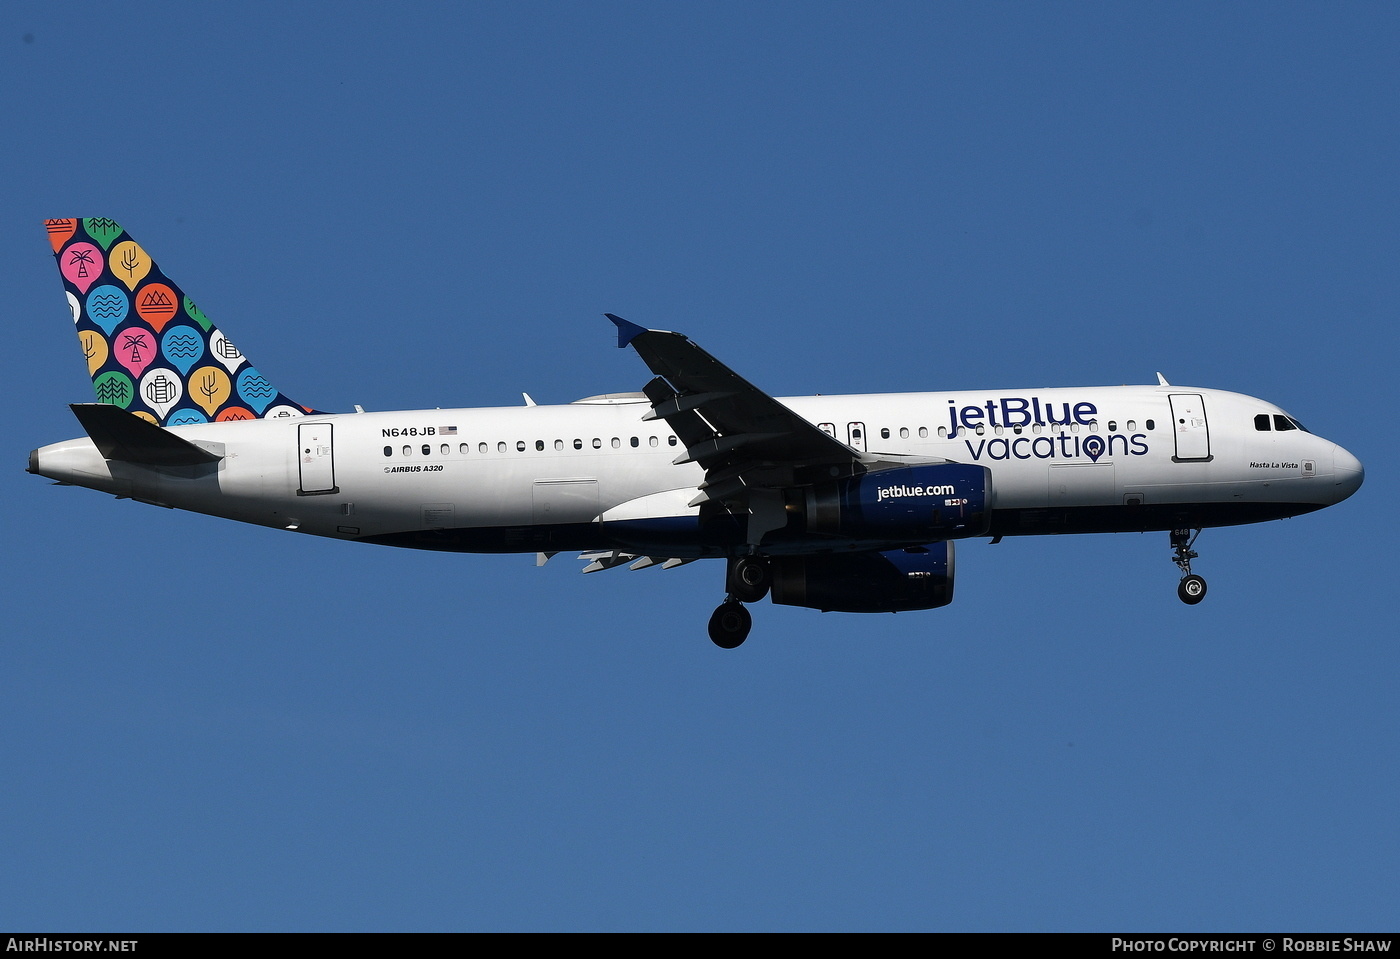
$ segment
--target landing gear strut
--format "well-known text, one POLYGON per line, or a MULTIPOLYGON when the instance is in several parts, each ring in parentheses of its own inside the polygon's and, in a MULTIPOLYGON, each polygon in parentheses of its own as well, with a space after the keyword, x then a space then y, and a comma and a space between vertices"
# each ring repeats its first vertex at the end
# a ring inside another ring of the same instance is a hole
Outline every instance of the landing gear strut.
POLYGON ((1191 548, 1201 529, 1172 529, 1171 534, 1171 544, 1174 554, 1173 561, 1184 573, 1178 587, 1178 595, 1181 601, 1189 605, 1194 605, 1202 601, 1206 594, 1207 586, 1204 578, 1191 572, 1191 560, 1198 557, 1198 553, 1191 548))
POLYGON ((747 555, 731 558, 728 562, 726 578, 727 595, 725 600, 714 612, 709 621, 709 635, 713 642, 722 648, 731 649, 744 643, 751 628, 753 618, 743 604, 759 601, 769 592, 772 579, 772 570, 768 561, 760 556, 747 555))

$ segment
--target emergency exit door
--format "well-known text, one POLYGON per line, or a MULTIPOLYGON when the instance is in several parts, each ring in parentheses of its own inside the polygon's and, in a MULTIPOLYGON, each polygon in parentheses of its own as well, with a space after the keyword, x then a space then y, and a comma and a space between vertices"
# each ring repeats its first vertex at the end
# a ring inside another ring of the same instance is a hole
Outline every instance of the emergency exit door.
POLYGON ((299 495, 312 495, 336 493, 333 452, 333 426, 328 423, 298 424, 299 495))
POLYGON ((847 427, 848 439, 848 445, 857 450, 863 452, 867 450, 866 430, 864 422, 850 422, 847 427))

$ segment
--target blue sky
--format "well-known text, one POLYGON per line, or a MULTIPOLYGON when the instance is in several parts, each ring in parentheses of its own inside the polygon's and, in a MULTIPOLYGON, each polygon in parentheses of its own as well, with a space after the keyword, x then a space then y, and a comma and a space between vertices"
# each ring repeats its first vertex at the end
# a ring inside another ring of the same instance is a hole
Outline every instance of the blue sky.
POLYGON ((0 927, 16 930, 1393 930, 1400 845, 1396 622, 1394 395, 1400 10, 1385 4, 128 4, 7 4, 0 13, 4 182, 0 245, 15 302, 3 354, 4 639, 0 641, 0 927), (1204 533, 1198 544, 1211 595, 1195 609, 1178 603, 1166 533, 965 543, 952 607, 896 616, 855 616, 760 605, 746 646, 717 651, 703 629, 722 588, 717 564, 582 576, 569 557, 439 555, 316 540, 54 487, 22 471, 28 449, 80 433, 65 404, 92 397, 42 227, 44 216, 118 219, 285 393, 325 410, 507 405, 637 389, 650 377, 600 314, 685 332, 772 394, 1098 385, 1170 380, 1266 397, 1363 459, 1368 482, 1351 501, 1306 518, 1204 533))

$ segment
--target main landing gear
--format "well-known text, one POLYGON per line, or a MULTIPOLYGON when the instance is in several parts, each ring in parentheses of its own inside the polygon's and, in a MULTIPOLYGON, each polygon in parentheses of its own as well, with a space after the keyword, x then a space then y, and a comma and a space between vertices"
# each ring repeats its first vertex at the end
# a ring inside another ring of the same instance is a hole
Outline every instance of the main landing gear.
POLYGON ((1191 572, 1191 560, 1198 557, 1198 553, 1191 548, 1201 529, 1175 529, 1171 531, 1171 544, 1174 554, 1173 561, 1184 573, 1178 587, 1178 595, 1182 602, 1191 605, 1199 604, 1206 596, 1207 586, 1204 578, 1191 572))
POLYGON ((751 615, 743 604, 730 596, 716 608, 709 621, 709 636, 717 646, 726 649, 736 648, 744 642, 751 628, 752 622, 751 615))
POLYGON ((729 559, 726 579, 727 597, 711 616, 708 627, 710 637, 717 646, 727 649, 736 648, 744 642, 751 629, 752 617, 743 604, 760 601, 767 594, 771 585, 772 571, 768 561, 758 556, 742 556, 729 559))

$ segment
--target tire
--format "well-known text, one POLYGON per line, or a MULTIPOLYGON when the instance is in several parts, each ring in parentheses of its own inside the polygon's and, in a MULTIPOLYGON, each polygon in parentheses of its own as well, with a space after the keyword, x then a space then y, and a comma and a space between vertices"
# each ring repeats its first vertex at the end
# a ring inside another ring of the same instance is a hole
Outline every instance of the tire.
POLYGON ((1178 595, 1182 602, 1191 605, 1199 604, 1205 597, 1207 590, 1207 583, 1201 576, 1194 574, 1189 574, 1182 578, 1178 587, 1178 595))
POLYGON ((751 615, 741 602, 726 601, 715 610, 709 621, 709 634, 712 641, 721 648, 728 649, 736 648, 744 642, 751 628, 752 622, 751 615))
POLYGON ((754 557, 744 556, 733 561, 730 575, 729 592, 742 602, 749 603, 760 601, 767 595, 771 584, 772 576, 771 567, 767 561, 754 557))

